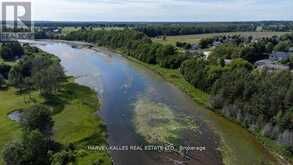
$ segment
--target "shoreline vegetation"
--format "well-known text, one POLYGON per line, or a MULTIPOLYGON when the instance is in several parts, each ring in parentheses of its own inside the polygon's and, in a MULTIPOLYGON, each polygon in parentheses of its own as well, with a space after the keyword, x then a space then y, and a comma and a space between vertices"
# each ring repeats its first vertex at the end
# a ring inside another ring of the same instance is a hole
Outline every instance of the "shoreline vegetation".
MULTIPOLYGON (((241 127, 252 136, 256 139, 257 143, 262 145, 258 147, 264 147, 274 156, 273 160, 281 164, 288 164, 292 163, 292 158, 284 157, 282 152, 282 148, 272 140, 261 135, 262 134, 252 132, 245 128, 240 123, 235 120, 227 118, 221 113, 216 111, 210 106, 208 101, 209 97, 209 94, 193 86, 188 82, 184 78, 178 69, 172 69, 164 68, 158 65, 150 64, 141 61, 135 58, 124 53, 123 50, 117 49, 112 49, 111 47, 103 46, 93 46, 94 44, 85 41, 83 47, 91 49, 97 51, 105 49, 119 54, 131 61, 141 65, 151 70, 161 76, 161 77, 177 87, 182 91, 192 98, 195 103, 201 105, 209 110, 212 116, 217 116, 214 118, 218 118, 218 120, 226 120, 231 122, 236 125, 241 127)), ((220 136, 220 147, 221 153, 223 157, 223 163, 229 165, 233 164, 233 154, 230 148, 226 144, 225 140, 220 136)), ((72 41, 60 40, 63 42, 70 42, 72 41)), ((260 164, 267 162, 259 162, 260 164)))
MULTIPOLYGON (((286 165, 286 161, 284 157, 280 155, 280 147, 271 140, 259 134, 255 134, 247 129, 241 126, 242 125, 238 122, 224 117, 224 115, 218 112, 215 112, 212 108, 208 103, 208 99, 209 95, 201 90, 194 87, 185 80, 178 70, 175 70, 163 68, 157 65, 152 65, 144 63, 132 57, 126 56, 122 56, 149 69, 161 76, 161 77, 177 87, 186 94, 192 98, 194 102, 203 106, 213 113, 215 113, 212 115, 219 115, 219 117, 232 122, 242 127, 256 138, 258 142, 260 142, 267 149, 277 158, 282 159, 278 161, 280 161, 286 165)), ((224 163, 229 165, 232 164, 231 158, 231 154, 232 154, 228 146, 226 146, 224 141, 221 137, 220 139, 220 143, 221 143, 220 149, 222 153, 224 163)), ((121 52, 117 50, 117 53, 121 54, 121 52)), ((288 161, 292 162, 292 159, 288 161)))
MULTIPOLYGON (((48 91, 49 87, 37 89, 33 84, 29 90, 23 86, 18 86, 16 82, 12 86, 12 80, 8 78, 5 81, 7 84, 5 88, 0 89, 0 119, 1 123, 0 130, 0 149, 1 153, 0 164, 4 164, 4 161, 9 164, 23 164, 40 162, 44 165, 53 163, 58 164, 70 163, 79 164, 87 164, 102 163, 106 165, 113 164, 108 152, 104 151, 94 151, 88 150, 88 146, 97 145, 107 146, 107 138, 106 127, 102 120, 95 112, 100 109, 100 103, 95 92, 91 89, 77 84, 73 77, 67 77, 66 76, 58 81, 58 89, 54 89, 52 93, 48 91), (49 148, 48 152, 29 146, 28 143, 38 143, 42 145, 45 139, 49 139, 49 143, 45 145, 49 148), (21 117, 20 121, 14 121, 9 119, 8 115, 16 111, 21 112, 21 117), (41 129, 41 124, 36 128, 33 123, 39 121, 41 118, 45 129, 41 129), (27 154, 25 158, 22 153, 26 153, 28 149, 31 152, 37 152, 31 157, 27 154), (47 112, 47 121, 43 118, 47 112), (44 155, 37 155, 42 153, 43 151, 44 155)), ((56 62, 57 65, 60 61, 56 56, 43 52, 36 48, 25 45, 23 56, 17 60, 9 61, 9 63, 23 71, 27 71, 35 67, 33 63, 41 64, 44 56, 48 56, 49 67, 56 62), (22 70, 22 65, 25 66, 26 70, 22 70), (28 50, 34 52, 27 53, 28 50)), ((32 70, 30 74, 27 74, 26 80, 32 80, 35 75, 32 70)), ((43 80, 45 72, 38 78, 43 80)), ((0 64, 5 65, 7 61, 3 60, 0 64)), ((42 72, 43 68, 39 68, 38 71, 42 72)), ((48 69, 46 74, 50 75, 48 69)), ((39 67, 43 65, 36 65, 39 67)))

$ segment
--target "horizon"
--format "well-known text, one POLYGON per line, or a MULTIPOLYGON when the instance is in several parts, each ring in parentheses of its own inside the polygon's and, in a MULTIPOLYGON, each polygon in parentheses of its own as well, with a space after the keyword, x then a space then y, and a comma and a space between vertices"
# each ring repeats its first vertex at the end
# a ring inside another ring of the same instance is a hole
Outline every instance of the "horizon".
MULTIPOLYGON (((270 0, 205 0, 156 0, 105 0, 56 0, 25 0, 24 2, 32 2, 32 20, 37 21, 59 21, 63 22, 67 21, 82 22, 165 22, 235 22, 268 21, 274 20, 281 21, 293 21, 293 13, 291 9, 293 5, 293 1, 289 0, 276 1, 270 0)), ((14 0, 5 0, 7 2, 14 0)))

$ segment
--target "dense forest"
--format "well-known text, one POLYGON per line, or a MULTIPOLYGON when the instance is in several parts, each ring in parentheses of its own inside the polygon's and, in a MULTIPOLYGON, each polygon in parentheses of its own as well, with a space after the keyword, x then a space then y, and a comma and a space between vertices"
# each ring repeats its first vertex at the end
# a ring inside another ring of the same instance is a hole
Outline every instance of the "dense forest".
POLYGON ((292 31, 293 29, 293 23, 291 22, 273 22, 267 21, 269 22, 231 22, 197 23, 190 23, 182 24, 178 23, 168 24, 154 24, 135 27, 135 29, 146 34, 150 37, 153 37, 165 35, 181 35, 200 34, 211 33, 234 32, 257 31, 292 31))
POLYGON ((182 35, 197 34, 214 33, 229 32, 250 31, 255 31, 257 27, 255 24, 227 24, 213 23, 215 24, 209 23, 211 24, 208 23, 204 24, 194 24, 182 25, 178 24, 166 25, 152 25, 141 27, 136 28, 137 30, 142 32, 146 34, 151 37, 154 37, 164 35, 182 35))
MULTIPOLYGON (((248 128, 253 132, 258 132, 265 136, 275 140, 279 143, 286 146, 286 154, 293 155, 293 76, 291 71, 279 71, 259 70, 254 67, 254 62, 258 60, 267 58, 267 54, 273 50, 288 51, 288 47, 293 46, 293 34, 289 34, 278 38, 264 38, 256 42, 248 38, 235 37, 224 44, 214 49, 211 56, 206 60, 202 55, 192 57, 178 51, 173 46, 154 43, 143 33, 133 30, 126 29, 124 30, 99 30, 95 31, 87 30, 82 30, 70 33, 63 39, 72 40, 77 40, 95 43, 100 46, 104 46, 120 50, 124 53, 137 59, 150 64, 156 64, 166 68, 179 69, 187 81, 197 88, 210 93, 210 105, 217 111, 229 118, 240 122, 243 126, 248 128), (232 59, 231 64, 225 64, 224 59, 232 59)), ((217 37, 210 40, 223 40, 227 38, 217 37)), ((289 61, 289 63, 293 63, 292 55, 289 61)))
POLYGON ((188 57, 186 55, 176 52, 174 47, 170 45, 165 45, 154 43, 144 34, 140 32, 133 30, 126 29, 124 30, 99 30, 95 31, 89 30, 81 30, 73 32, 63 38, 69 40, 77 40, 95 43, 100 46, 104 46, 109 47, 115 49, 119 49, 128 55, 136 58, 144 62, 151 64, 158 64, 162 67, 175 69, 180 67, 181 63, 188 57))
POLYGON ((123 28, 134 29, 144 33, 150 37, 155 37, 165 35, 178 35, 201 34, 209 33, 232 32, 261 31, 265 31, 269 32, 271 31, 280 32, 284 32, 293 31, 293 21, 270 21, 248 22, 63 22, 37 21, 34 22, 35 28, 34 34, 36 39, 51 38, 54 33, 50 34, 56 29, 60 29, 68 27, 82 28, 86 29, 101 28, 123 28))

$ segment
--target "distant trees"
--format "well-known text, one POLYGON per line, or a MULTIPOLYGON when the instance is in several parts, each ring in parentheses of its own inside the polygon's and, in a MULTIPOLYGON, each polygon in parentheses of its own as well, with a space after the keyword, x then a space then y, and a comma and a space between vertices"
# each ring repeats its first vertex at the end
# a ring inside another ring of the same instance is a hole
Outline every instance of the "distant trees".
POLYGON ((241 47, 233 44, 229 44, 230 43, 226 44, 223 44, 219 46, 216 47, 212 52, 211 56, 209 58, 210 61, 215 63, 219 59, 230 59, 239 58, 241 49, 241 47))
POLYGON ((204 49, 209 47, 214 41, 214 39, 212 38, 202 38, 199 43, 200 48, 204 49))
POLYGON ((171 24, 162 24, 150 25, 140 26, 134 29, 144 33, 150 37, 153 37, 165 35, 184 35, 193 34, 214 33, 226 32, 245 31, 255 31, 257 26, 252 23, 180 23, 173 24, 169 23, 171 24))
POLYGON ((8 61, 12 61, 19 58, 24 55, 24 52, 22 47, 19 42, 15 41, 16 42, 6 42, 2 43, 0 51, 0 55, 2 58, 3 59, 8 61))
POLYGON ((124 30, 96 30, 98 31, 90 30, 81 30, 70 33, 64 37, 64 39, 71 40, 78 40, 85 41, 93 43, 96 43, 101 46, 105 46, 121 50, 126 54, 135 58, 141 61, 152 64, 158 64, 163 67, 170 68, 179 68, 181 64, 186 58, 183 54, 179 54, 176 50, 174 46, 170 45, 164 45, 152 42, 151 39, 144 34, 140 32, 133 30, 126 29, 124 30))
POLYGON ((274 47, 274 51, 283 51, 287 52, 289 50, 290 46, 290 42, 286 41, 282 41, 280 42, 274 47))
POLYGON ((176 47, 183 48, 184 49, 188 49, 186 50, 191 49, 192 45, 190 43, 182 42, 176 42, 176 47))

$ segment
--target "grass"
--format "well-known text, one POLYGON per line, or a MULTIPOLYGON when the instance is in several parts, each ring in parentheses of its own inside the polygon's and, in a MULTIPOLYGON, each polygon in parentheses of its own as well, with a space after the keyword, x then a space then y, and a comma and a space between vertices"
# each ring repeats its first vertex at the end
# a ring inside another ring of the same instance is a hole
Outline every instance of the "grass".
MULTIPOLYGON (((80 27, 64 27, 63 29, 62 27, 62 32, 63 34, 67 34, 71 32, 77 31, 81 29, 80 27)), ((125 28, 121 27, 104 27, 106 28, 98 27, 94 27, 91 29, 96 30, 103 30, 101 29, 110 30, 121 30, 125 28)))
MULTIPOLYGON (((55 123, 54 128, 54 140, 63 144, 74 144, 76 146, 76 151, 85 150, 88 145, 106 145, 106 130, 101 119, 95 114, 99 107, 99 102, 96 96, 96 93, 89 88, 78 85, 71 81, 64 83, 61 90, 57 95, 46 98, 41 97, 37 92, 33 92, 33 97, 36 101, 35 103, 25 104, 23 95, 17 95, 15 88, 10 88, 6 90, 0 90, 0 97, 0 149, 2 150, 5 144, 19 139, 21 135, 21 128, 19 124, 9 119, 7 115, 12 112, 19 109, 26 109, 35 104, 44 104, 53 107, 55 114, 53 117, 55 123)), ((111 164, 111 160, 109 154, 105 151, 94 152, 92 151, 85 151, 85 154, 77 158, 76 164, 91 164, 99 159, 104 164, 111 164)), ((0 161, 0 165, 4 163, 0 161)))
POLYGON ((197 43, 203 38, 207 38, 222 35, 237 35, 246 36, 244 37, 252 36, 257 39, 259 38, 276 36, 280 36, 289 32, 230 32, 228 33, 213 33, 205 34, 187 35, 169 36, 166 37, 166 40, 163 40, 162 37, 160 37, 152 38, 153 41, 156 42, 163 44, 170 44, 175 46, 178 41, 182 42, 191 43, 197 43))
MULTIPOLYGON (((0 150, 1 152, 5 144, 10 142, 13 141, 19 140, 21 136, 21 129, 19 124, 13 121, 12 121, 8 118, 8 114, 14 111, 21 109, 26 109, 33 105, 33 103, 27 104, 24 103, 24 97, 25 96, 16 94, 16 89, 12 88, 9 88, 5 90, 0 90, 0 142, 0 150)), ((39 97, 38 93, 36 92, 32 94, 32 97, 37 101, 35 102, 39 103, 43 102, 43 99, 39 97)), ((2 159, 0 159, 0 164, 3 164, 2 159)))
POLYGON ((0 56, 0 64, 3 64, 1 63, 6 64, 12 66, 16 64, 16 62, 14 61, 4 61, 0 56))

